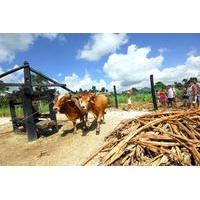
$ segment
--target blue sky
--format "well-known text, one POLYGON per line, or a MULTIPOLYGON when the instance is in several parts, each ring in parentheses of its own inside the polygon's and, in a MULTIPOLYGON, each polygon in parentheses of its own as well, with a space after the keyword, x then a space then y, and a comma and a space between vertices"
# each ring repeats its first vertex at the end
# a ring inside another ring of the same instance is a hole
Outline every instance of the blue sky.
MULTIPOLYGON (((193 75, 199 76, 200 66, 200 34, 136 34, 131 34, 0 34, 0 72, 6 71, 16 65, 21 65, 24 60, 28 60, 33 67, 60 82, 65 82, 71 88, 75 90, 80 87, 87 88, 94 84, 98 87, 104 86, 111 89, 114 83, 121 90, 134 86, 140 88, 149 86, 148 77, 152 72, 155 76, 155 80, 161 80, 167 83, 178 81, 193 75), (128 49, 131 51, 127 54, 128 49)), ((21 79, 19 74, 17 78, 21 79)))

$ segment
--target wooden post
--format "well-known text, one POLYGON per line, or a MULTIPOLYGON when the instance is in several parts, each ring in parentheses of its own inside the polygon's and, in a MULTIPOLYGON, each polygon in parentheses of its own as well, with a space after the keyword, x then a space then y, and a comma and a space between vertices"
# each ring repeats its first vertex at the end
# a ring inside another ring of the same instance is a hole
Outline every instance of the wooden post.
POLYGON ((155 91, 154 82, 153 75, 150 75, 150 80, 151 88, 152 98, 154 109, 154 110, 158 110, 157 101, 157 99, 155 91))
POLYGON ((9 104, 11 116, 12 121, 13 129, 14 132, 18 131, 18 128, 16 124, 16 115, 15 106, 13 102, 13 100, 9 100, 9 104))
POLYGON ((113 89, 114 87, 114 92, 115 104, 115 108, 118 108, 118 101, 117 97, 116 86, 114 84, 113 89))
POLYGON ((24 84, 25 84, 24 88, 23 105, 25 116, 25 123, 28 136, 28 141, 33 141, 37 139, 38 138, 37 133, 36 125, 35 125, 33 113, 32 100, 31 96, 33 91, 31 84, 31 80, 30 67, 28 62, 24 62, 24 84))
POLYGON ((55 121, 56 124, 57 125, 52 128, 56 130, 54 131, 58 131, 58 129, 56 115, 55 111, 53 109, 53 104, 54 96, 52 92, 50 92, 48 96, 49 111, 50 113, 50 119, 55 121))

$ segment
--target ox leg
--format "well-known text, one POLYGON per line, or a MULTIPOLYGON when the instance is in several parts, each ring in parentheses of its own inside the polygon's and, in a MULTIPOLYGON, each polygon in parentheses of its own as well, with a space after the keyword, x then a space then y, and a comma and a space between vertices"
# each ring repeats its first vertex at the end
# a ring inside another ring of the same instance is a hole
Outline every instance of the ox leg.
POLYGON ((76 121, 73 121, 73 130, 74 128, 73 132, 74 134, 77 133, 76 121))
POLYGON ((102 122, 104 125, 105 121, 105 111, 102 116, 102 122))
POLYGON ((86 127, 88 128, 90 124, 89 123, 88 118, 88 114, 89 113, 85 114, 85 119, 86 127))
POLYGON ((87 124, 87 116, 84 115, 82 119, 81 117, 81 121, 83 122, 83 129, 86 130, 88 129, 87 124))
POLYGON ((99 135, 100 133, 100 125, 103 114, 104 113, 99 113, 99 115, 97 119, 97 126, 96 131, 96 135, 99 135))

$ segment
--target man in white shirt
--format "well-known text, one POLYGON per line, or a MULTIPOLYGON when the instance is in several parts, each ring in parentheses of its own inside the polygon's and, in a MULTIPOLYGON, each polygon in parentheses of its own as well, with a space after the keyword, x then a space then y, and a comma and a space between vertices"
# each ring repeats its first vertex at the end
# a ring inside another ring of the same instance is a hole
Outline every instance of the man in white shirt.
POLYGON ((167 94, 168 102, 167 100, 168 106, 172 107, 173 105, 173 103, 175 99, 175 92, 174 87, 173 89, 171 85, 168 85, 167 88, 167 94))

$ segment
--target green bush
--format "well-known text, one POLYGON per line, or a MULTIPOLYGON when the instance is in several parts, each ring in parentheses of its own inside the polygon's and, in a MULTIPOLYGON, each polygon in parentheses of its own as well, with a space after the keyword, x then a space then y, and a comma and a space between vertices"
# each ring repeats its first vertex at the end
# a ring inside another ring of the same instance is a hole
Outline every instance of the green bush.
MULTIPOLYGON (((151 100, 151 93, 149 92, 144 92, 140 93, 137 93, 133 95, 132 94, 131 100, 132 98, 132 102, 142 102, 142 101, 146 102, 150 102, 151 100)), ((118 103, 120 104, 123 104, 128 102, 128 96, 124 94, 119 94, 117 95, 118 99, 118 103)), ((110 95, 109 97, 109 101, 111 105, 114 105, 115 103, 114 95, 110 95)))
MULTIPOLYGON (((2 105, 4 106, 0 107, 0 117, 6 117, 10 116, 10 110, 8 105, 2 105)), ((49 106, 47 102, 48 101, 43 101, 45 102, 40 102, 38 106, 40 114, 41 113, 46 113, 48 112, 49 106)), ((24 116, 23 107, 19 105, 16 105, 16 116, 18 117, 22 117, 24 116)))

